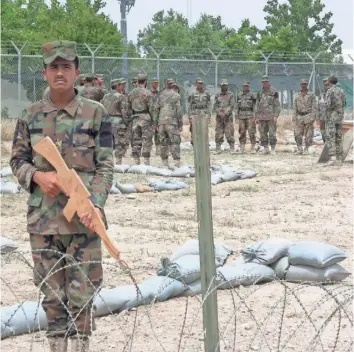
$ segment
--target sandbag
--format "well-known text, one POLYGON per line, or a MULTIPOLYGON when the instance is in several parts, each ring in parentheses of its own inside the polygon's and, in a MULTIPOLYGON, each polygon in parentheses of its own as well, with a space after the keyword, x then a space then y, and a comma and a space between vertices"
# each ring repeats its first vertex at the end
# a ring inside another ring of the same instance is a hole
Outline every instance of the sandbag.
POLYGON ((285 277, 285 281, 298 282, 309 281, 313 282, 342 281, 352 274, 349 272, 339 264, 335 264, 323 268, 319 268, 315 267, 300 265, 290 265, 285 277))
POLYGON ((234 266, 229 265, 225 265, 216 269, 216 276, 218 288, 225 289, 229 289, 240 285, 247 286, 273 280, 275 276, 274 270, 268 266, 254 263, 245 263, 234 266))
POLYGON ((239 172, 235 171, 228 171, 230 172, 223 173, 222 176, 222 182, 230 182, 238 180, 241 178, 241 174, 239 172))
POLYGON ((157 268, 157 276, 167 276, 182 282, 187 285, 195 281, 200 278, 200 260, 199 255, 185 255, 172 262, 169 258, 161 258, 161 264, 157 268))
POLYGON ((294 243, 289 240, 281 238, 268 238, 270 239, 263 240, 246 247, 241 252, 246 262, 251 262, 265 265, 269 265, 273 263, 282 257, 286 255, 290 247, 294 243))
POLYGON ((114 172, 121 173, 126 173, 131 166, 132 165, 124 164, 118 164, 114 165, 114 172))
POLYGON ((223 182, 223 175, 219 172, 215 172, 211 173, 211 184, 214 185, 218 184, 223 182))
POLYGON ((120 190, 114 185, 113 184, 110 190, 110 194, 121 194, 120 190))
POLYGON ((16 194, 20 192, 21 191, 21 187, 20 185, 13 182, 5 181, 4 179, 0 179, 0 193, 3 194, 16 194))
POLYGON ((194 167, 187 165, 185 165, 172 171, 171 176, 172 177, 193 177, 195 173, 194 167))
POLYGON ((280 279, 285 279, 287 271, 288 271, 290 264, 287 256, 286 256, 282 258, 281 258, 275 262, 271 265, 272 268, 275 272, 276 276, 280 279))
POLYGON ((186 290, 182 293, 182 296, 193 296, 198 295, 202 293, 201 284, 201 280, 199 279, 195 281, 188 285, 187 286, 186 290))
POLYGON ((0 175, 1 177, 5 177, 12 176, 13 174, 12 170, 10 166, 7 166, 3 168, 0 171, 0 175))
POLYGON ((118 182, 117 181, 115 185, 122 194, 136 193, 137 192, 136 189, 133 184, 121 184, 118 182))
MULTIPOLYGON (((170 261, 175 261, 179 258, 188 255, 199 255, 199 241, 194 239, 189 240, 181 246, 175 250, 175 251, 170 257, 170 261)), ((216 266, 220 266, 224 264, 227 259, 233 252, 231 248, 223 244, 217 243, 219 242, 214 242, 214 246, 215 260, 216 266)))
POLYGON ((140 174, 146 174, 148 169, 148 166, 146 165, 133 165, 125 172, 129 173, 140 174))
POLYGON ((173 171, 166 168, 160 168, 152 166, 148 166, 147 170, 147 174, 149 174, 159 176, 163 176, 167 177, 171 176, 172 172, 173 171))
POLYGON ((15 241, 12 240, 4 237, 0 237, 0 244, 1 254, 6 254, 15 251, 18 247, 18 246, 15 241))
POLYGON ((335 246, 328 244, 315 241, 299 241, 290 247, 288 252, 289 262, 292 265, 305 265, 319 268, 323 268, 340 262, 349 257, 345 252, 335 246))
POLYGON ((188 184, 185 183, 180 181, 172 180, 168 180, 166 181, 156 181, 149 183, 149 185, 154 191, 158 191, 158 192, 166 190, 174 190, 185 189, 189 188, 188 184))
POLYGON ((47 321, 45 313, 40 303, 36 302, 26 301, 25 302, 5 307, 1 307, 0 311, 1 313, 1 339, 14 335, 19 335, 24 333, 28 333, 36 331, 40 329, 46 329, 47 325, 47 321))
POLYGON ((243 179, 249 179, 253 178, 257 176, 257 173, 255 171, 249 170, 241 170, 243 171, 239 171, 240 175, 240 178, 243 179))
POLYGON ((182 142, 180 145, 180 149, 183 150, 189 150, 193 149, 193 147, 191 143, 192 142, 182 142))

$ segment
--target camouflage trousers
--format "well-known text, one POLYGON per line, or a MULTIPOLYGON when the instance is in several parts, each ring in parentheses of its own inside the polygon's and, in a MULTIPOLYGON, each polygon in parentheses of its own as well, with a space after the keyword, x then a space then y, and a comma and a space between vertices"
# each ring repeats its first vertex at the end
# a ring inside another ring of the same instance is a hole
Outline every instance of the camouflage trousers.
POLYGON ((325 121, 321 120, 320 119, 319 124, 320 130, 322 137, 323 142, 325 143, 326 141, 326 125, 325 121))
POLYGON ((329 120, 326 121, 326 142, 328 145, 328 150, 329 150, 328 154, 330 157, 333 156, 341 157, 342 155, 342 124, 340 121, 339 123, 329 119, 329 120))
POLYGON ((155 146, 157 146, 161 144, 161 140, 160 135, 158 130, 156 130, 154 136, 154 142, 155 146))
POLYGON ((261 146, 265 147, 269 147, 269 145, 273 148, 275 147, 277 142, 276 133, 277 127, 276 122, 273 121, 275 120, 260 120, 258 126, 259 132, 260 134, 261 146))
POLYGON ((125 138, 128 142, 127 149, 125 150, 127 150, 130 143, 131 147, 133 146, 132 137, 132 121, 128 124, 125 136, 125 138))
POLYGON ((154 127, 151 121, 136 119, 134 119, 132 129, 132 153, 133 157, 139 157, 141 156, 145 158, 150 158, 152 146, 152 141, 154 134, 154 127))
POLYGON ((251 145, 255 145, 256 143, 256 125, 253 118, 250 118, 246 119, 239 119, 239 141, 241 145, 245 145, 246 143, 246 136, 247 130, 249 136, 251 145))
POLYGON ((168 159, 169 153, 169 146, 171 146, 171 153, 174 160, 180 160, 180 145, 181 141, 180 132, 176 125, 166 124, 161 124, 158 128, 159 137, 161 141, 161 151, 160 153, 162 161, 168 159))
POLYGON ((113 135, 114 141, 115 157, 118 159, 123 157, 129 145, 129 139, 127 139, 128 133, 128 128, 123 122, 113 127, 113 135))
POLYGON ((103 273, 101 262, 102 258, 101 245, 101 239, 95 234, 53 235, 44 235, 30 234, 30 242, 34 264, 34 282, 44 295, 42 306, 46 314, 48 326, 47 331, 47 337, 73 336, 77 334, 89 336, 96 328, 93 315, 93 298, 101 286, 103 273), (89 261, 97 261, 94 263, 86 263, 89 261))
POLYGON ((221 145, 224 141, 224 134, 225 134, 227 142, 230 144, 234 145, 235 144, 234 131, 234 126, 232 117, 227 119, 223 119, 219 117, 216 117, 215 138, 215 142, 217 145, 221 145))
POLYGON ((305 147, 307 148, 311 146, 313 141, 313 133, 314 129, 313 122, 309 122, 303 119, 299 118, 298 118, 295 123, 294 137, 298 148, 301 148, 303 143, 303 139, 304 137, 305 147))

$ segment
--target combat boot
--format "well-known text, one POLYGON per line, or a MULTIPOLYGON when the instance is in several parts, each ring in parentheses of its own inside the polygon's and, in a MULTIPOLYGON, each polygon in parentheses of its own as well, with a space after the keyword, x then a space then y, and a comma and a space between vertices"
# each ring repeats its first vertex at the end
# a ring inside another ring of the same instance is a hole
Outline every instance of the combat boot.
POLYGON ((328 162, 323 165, 323 167, 332 166, 336 165, 337 161, 335 156, 331 156, 328 162))
POLYGON ((144 164, 146 165, 150 165, 150 158, 144 158, 144 164))
POLYGON ((72 338, 71 341, 71 352, 89 352, 89 338, 87 337, 79 337, 77 338, 72 338))
POLYGON ((157 145, 156 148, 155 154, 156 156, 160 156, 161 149, 160 145, 157 145))
POLYGON ((215 154, 221 154, 221 145, 220 144, 216 144, 216 147, 215 154))
POLYGON ((121 163, 122 165, 122 157, 117 157, 116 160, 116 164, 120 165, 121 163))
POLYGON ((49 338, 48 339, 50 348, 50 352, 67 352, 67 349, 68 341, 66 338, 58 337, 51 337, 49 338))
POLYGON ((240 152, 242 155, 245 151, 245 146, 246 145, 242 144, 240 146, 240 152))
POLYGON ((163 166, 169 168, 169 164, 168 159, 169 158, 162 160, 163 166))
POLYGON ((293 153, 296 155, 302 155, 303 154, 303 150, 302 147, 297 147, 296 151, 293 153))
POLYGON ((309 155, 309 151, 307 146, 305 146, 303 153, 303 155, 309 155))
POLYGON ((260 152, 258 153, 262 155, 270 154, 270 152, 269 147, 264 147, 264 149, 260 152))
POLYGON ((341 155, 337 155, 336 158, 336 165, 338 166, 342 166, 343 160, 341 155))
POLYGON ((140 165, 140 157, 134 157, 134 161, 135 165, 140 165))
POLYGON ((235 144, 233 143, 229 143, 230 149, 231 154, 235 149, 235 144))
POLYGON ((176 168, 180 168, 180 160, 175 160, 175 166, 176 168))
POLYGON ((250 152, 251 154, 255 154, 256 153, 255 146, 256 145, 251 145, 251 149, 250 152))

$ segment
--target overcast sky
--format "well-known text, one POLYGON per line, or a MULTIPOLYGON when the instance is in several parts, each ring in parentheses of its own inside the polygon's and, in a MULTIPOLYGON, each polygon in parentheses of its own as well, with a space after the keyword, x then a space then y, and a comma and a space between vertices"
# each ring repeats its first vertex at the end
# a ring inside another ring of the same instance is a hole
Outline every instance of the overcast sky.
MULTIPOLYGON (((247 18, 259 28, 263 28, 265 24, 263 8, 267 0, 250 0, 246 1, 236 0, 220 0, 216 1, 196 0, 135 0, 135 5, 131 10, 127 18, 128 34, 128 40, 136 42, 138 31, 149 24, 154 14, 161 10, 167 10, 171 8, 184 14, 193 23, 198 19, 203 12, 216 16, 220 15, 224 24, 230 27, 238 28, 242 19, 247 18), (187 6, 188 2, 192 4, 190 12, 187 6)), ((353 49, 353 0, 322 0, 326 6, 326 10, 333 12, 334 33, 343 41, 343 51, 353 49)), ((106 0, 106 7, 104 12, 110 16, 112 20, 120 25, 120 8, 117 0, 106 0)))

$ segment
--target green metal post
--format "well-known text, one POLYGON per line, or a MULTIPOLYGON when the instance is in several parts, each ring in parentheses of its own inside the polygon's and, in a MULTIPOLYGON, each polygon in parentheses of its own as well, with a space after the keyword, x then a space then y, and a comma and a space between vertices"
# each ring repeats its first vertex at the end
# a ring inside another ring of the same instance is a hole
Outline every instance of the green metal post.
POLYGON ((212 213, 211 186, 210 160, 208 136, 208 124, 207 117, 203 115, 193 117, 192 122, 194 151, 195 173, 196 193, 198 226, 199 248, 200 256, 201 282, 203 305, 203 318, 204 344, 205 352, 220 352, 217 302, 215 254, 214 249, 212 213))

